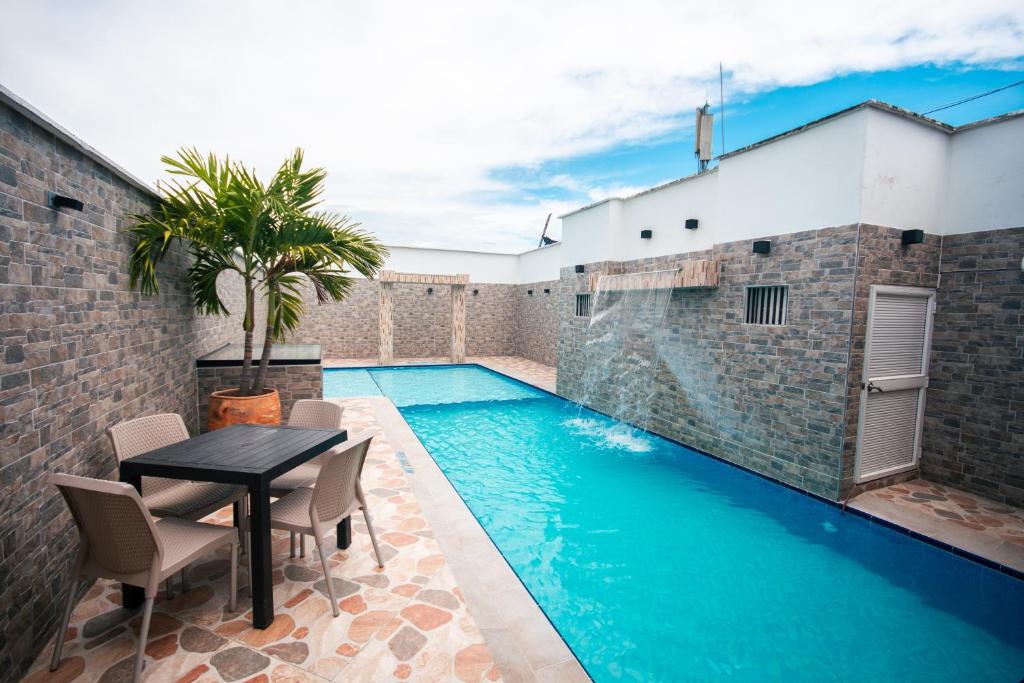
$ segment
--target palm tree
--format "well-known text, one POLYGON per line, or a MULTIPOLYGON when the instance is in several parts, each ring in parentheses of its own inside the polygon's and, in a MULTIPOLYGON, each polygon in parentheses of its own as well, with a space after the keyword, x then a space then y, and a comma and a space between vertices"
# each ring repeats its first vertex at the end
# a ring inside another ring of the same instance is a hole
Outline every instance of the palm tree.
POLYGON ((161 188, 161 202, 151 214, 133 216, 137 222, 130 230, 137 239, 130 263, 131 286, 148 295, 159 292, 155 269, 173 243, 184 243, 193 259, 187 274, 196 312, 208 315, 230 315, 217 289, 217 278, 226 271, 234 271, 242 278, 244 291, 244 351, 239 396, 262 394, 273 344, 297 327, 305 308, 303 292, 307 284, 313 287, 319 304, 343 300, 353 287, 350 268, 371 279, 382 266, 388 250, 347 218, 316 210, 327 172, 320 168, 302 170, 303 152, 297 148, 266 184, 251 169, 209 153, 205 158, 194 149, 181 149, 176 157, 161 157, 173 179, 161 188), (257 295, 266 299, 267 313, 263 348, 257 372, 252 373, 253 347, 257 295))

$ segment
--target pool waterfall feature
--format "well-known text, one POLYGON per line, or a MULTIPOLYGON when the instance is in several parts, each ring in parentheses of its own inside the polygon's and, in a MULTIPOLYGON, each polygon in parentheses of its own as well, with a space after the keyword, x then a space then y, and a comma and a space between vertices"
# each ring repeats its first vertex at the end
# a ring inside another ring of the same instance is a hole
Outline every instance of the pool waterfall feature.
POLYGON ((575 401, 579 407, 594 407, 644 431, 649 430, 653 387, 661 361, 659 347, 672 291, 670 287, 634 286, 642 280, 652 285, 670 282, 675 270, 639 274, 605 275, 597 279, 591 302, 590 318, 584 344, 585 367, 580 394, 575 401))
MULTIPOLYGON (((694 369, 686 359, 674 358, 663 352, 668 335, 678 336, 681 323, 668 324, 669 307, 680 302, 679 297, 687 292, 696 294, 718 285, 718 261, 691 261, 687 267, 619 274, 592 274, 589 279, 592 292, 591 313, 583 345, 584 369, 580 389, 572 399, 581 408, 586 407, 599 411, 640 430, 663 433, 654 402, 657 385, 672 386, 680 403, 699 410, 702 403, 688 395, 694 369)), ((699 334, 699 330, 691 330, 690 334, 699 334)))

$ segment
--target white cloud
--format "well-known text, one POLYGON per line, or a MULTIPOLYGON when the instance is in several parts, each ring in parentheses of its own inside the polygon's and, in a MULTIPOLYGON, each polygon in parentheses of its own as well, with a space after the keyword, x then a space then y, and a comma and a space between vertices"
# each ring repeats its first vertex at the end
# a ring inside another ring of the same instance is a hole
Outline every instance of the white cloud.
MULTIPOLYGON (((4 40, 0 44, 0 81, 141 177, 155 180, 161 173, 158 156, 184 144, 230 153, 267 172, 294 146, 304 146, 308 160, 330 170, 328 200, 392 242, 519 249, 533 245, 547 213, 575 208, 555 201, 525 206, 519 199, 495 200, 517 190, 492 178, 494 169, 534 165, 657 135, 672 129, 717 77, 717 62, 723 60, 734 74, 732 88, 753 92, 782 85, 806 84, 848 71, 886 69, 927 62, 995 63, 1021 54, 1024 5, 1017 1, 931 2, 737 2, 733 3, 635 2, 396 3, 126 2, 93 3, 36 2, 3 7, 4 40)), ((551 182, 589 197, 604 192, 575 177, 551 182)))

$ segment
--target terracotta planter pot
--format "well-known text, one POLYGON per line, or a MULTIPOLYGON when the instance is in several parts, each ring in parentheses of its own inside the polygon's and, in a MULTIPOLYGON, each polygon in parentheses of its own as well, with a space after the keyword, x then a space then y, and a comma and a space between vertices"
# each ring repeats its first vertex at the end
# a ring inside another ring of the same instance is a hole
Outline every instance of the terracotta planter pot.
POLYGON ((208 415, 208 427, 210 431, 237 424, 251 424, 278 425, 281 421, 281 408, 278 390, 271 390, 256 396, 237 396, 237 389, 228 389, 211 393, 208 415))

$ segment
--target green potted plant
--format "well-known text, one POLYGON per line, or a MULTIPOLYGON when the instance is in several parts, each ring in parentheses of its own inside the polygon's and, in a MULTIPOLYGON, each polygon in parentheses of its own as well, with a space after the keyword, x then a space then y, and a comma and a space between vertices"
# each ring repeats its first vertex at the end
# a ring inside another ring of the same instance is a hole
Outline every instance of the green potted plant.
POLYGON ((237 273, 243 283, 244 305, 242 328, 245 336, 240 386, 211 395, 209 428, 239 423, 275 423, 280 421, 280 400, 276 390, 265 386, 273 344, 298 326, 304 308, 303 291, 308 284, 314 290, 319 304, 343 300, 353 286, 350 268, 371 279, 383 265, 388 249, 346 217, 316 210, 327 172, 320 168, 302 170, 303 152, 297 148, 266 184, 244 165, 209 154, 205 158, 194 149, 181 149, 175 157, 165 156, 161 159, 173 179, 160 187, 162 198, 152 213, 133 216, 137 222, 130 230, 137 240, 130 261, 131 286, 146 294, 158 293, 156 268, 174 242, 184 244, 192 257, 188 279, 195 310, 204 315, 231 315, 217 288, 218 277, 229 270, 237 273), (257 300, 266 301, 264 341, 258 364, 254 369, 253 356, 257 300))

